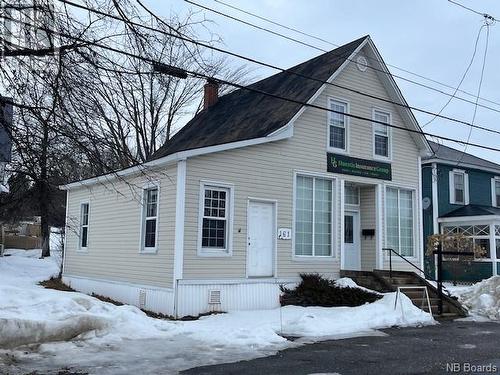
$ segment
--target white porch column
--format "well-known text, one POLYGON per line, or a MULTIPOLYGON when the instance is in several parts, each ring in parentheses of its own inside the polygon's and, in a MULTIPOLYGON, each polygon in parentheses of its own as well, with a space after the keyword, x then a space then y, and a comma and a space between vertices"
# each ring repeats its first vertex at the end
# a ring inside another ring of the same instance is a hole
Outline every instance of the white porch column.
POLYGON ((384 234, 382 220, 384 214, 383 209, 384 208, 383 203, 383 188, 384 188, 383 184, 377 184, 375 189, 376 201, 376 234, 375 232, 376 238, 376 269, 384 269, 383 260, 383 253, 382 249, 383 245, 383 238, 384 234))
POLYGON ((345 182, 344 178, 339 180, 340 186, 340 212, 339 216, 340 224, 340 234, 339 239, 340 237, 340 268, 342 271, 345 267, 344 256, 344 224, 345 202, 345 182))
POLYGON ((489 233, 490 247, 490 258, 492 262, 492 274, 493 276, 498 275, 498 271, 496 253, 496 245, 495 228, 495 224, 491 223, 489 226, 490 234, 489 233))

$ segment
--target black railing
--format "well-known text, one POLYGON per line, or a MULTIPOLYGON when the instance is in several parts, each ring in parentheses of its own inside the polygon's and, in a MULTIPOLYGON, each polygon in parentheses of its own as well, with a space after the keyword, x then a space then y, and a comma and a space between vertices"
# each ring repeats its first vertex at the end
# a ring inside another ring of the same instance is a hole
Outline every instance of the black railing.
MULTIPOLYGON (((442 273, 442 269, 441 271, 442 265, 442 255, 438 257, 438 280, 431 276, 426 274, 426 272, 419 267, 391 248, 383 248, 382 250, 389 252, 389 275, 392 280, 392 255, 393 253, 419 271, 424 275, 424 278, 429 279, 437 283, 438 299, 439 297, 438 306, 438 314, 442 314, 443 310, 443 296, 442 273)), ((441 253, 441 251, 438 252, 441 253)))

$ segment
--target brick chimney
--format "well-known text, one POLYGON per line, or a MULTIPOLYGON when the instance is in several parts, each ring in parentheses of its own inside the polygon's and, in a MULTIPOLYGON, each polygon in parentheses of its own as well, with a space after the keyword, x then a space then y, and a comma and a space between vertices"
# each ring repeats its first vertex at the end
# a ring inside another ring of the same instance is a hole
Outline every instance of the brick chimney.
POLYGON ((214 80, 209 79, 207 82, 204 86, 204 109, 208 108, 217 102, 218 98, 218 94, 219 84, 214 80))

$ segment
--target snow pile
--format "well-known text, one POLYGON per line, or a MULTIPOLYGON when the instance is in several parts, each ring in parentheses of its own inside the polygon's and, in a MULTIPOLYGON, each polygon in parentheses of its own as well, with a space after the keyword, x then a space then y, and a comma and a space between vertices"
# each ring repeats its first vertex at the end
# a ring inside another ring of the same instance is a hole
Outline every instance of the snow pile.
MULTIPOLYGON (((237 311, 204 317, 196 321, 169 321, 150 318, 134 306, 116 306, 83 294, 45 289, 36 283, 58 273, 58 269, 50 258, 41 260, 37 252, 14 251, 10 257, 0 258, 0 273, 3 285, 0 291, 0 348, 12 348, 27 344, 63 341, 82 341, 103 348, 128 340, 143 340, 148 339, 165 340, 166 345, 174 345, 177 340, 191 340, 203 346, 240 347, 254 350, 281 349, 291 344, 283 337, 287 335, 320 338, 371 331, 392 326, 414 326, 434 323, 432 316, 415 307, 407 297, 402 294, 395 310, 395 293, 386 294, 376 302, 356 307, 336 307, 332 308, 288 306, 270 310, 248 311, 237 311)), ((339 284, 351 287, 358 287, 351 279, 340 279, 339 284)))
POLYGON ((492 320, 500 321, 500 276, 495 276, 482 281, 461 292, 459 298, 462 303, 466 306, 471 313, 487 317, 492 320))

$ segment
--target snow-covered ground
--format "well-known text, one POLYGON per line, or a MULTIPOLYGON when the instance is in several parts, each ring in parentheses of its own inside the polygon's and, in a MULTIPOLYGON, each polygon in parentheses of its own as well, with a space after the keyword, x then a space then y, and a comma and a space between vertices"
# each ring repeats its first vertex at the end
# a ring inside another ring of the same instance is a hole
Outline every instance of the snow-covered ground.
POLYGON ((495 321, 500 321, 500 276, 493 276, 492 278, 486 279, 471 286, 461 286, 445 285, 451 294, 459 298, 459 300, 469 311, 472 320, 482 320, 487 319, 495 321))
MULTIPOLYGON (((39 259, 39 250, 28 251, 10 251, 11 256, 0 258, 0 273, 2 284, 0 291, 0 349, 0 372, 21 373, 33 368, 44 370, 72 366, 92 374, 155 373, 171 372, 196 366, 254 358, 273 354, 279 350, 309 341, 369 334, 378 334, 377 329, 393 326, 411 326, 435 323, 431 316, 412 305, 411 301, 403 294, 401 304, 394 308, 395 293, 390 293, 374 303, 352 308, 348 307, 329 308, 288 306, 280 309, 256 311, 243 311, 209 316, 190 322, 160 320, 151 318, 133 306, 116 306, 83 294, 44 289, 36 283, 59 273, 53 259, 39 259), (292 342, 282 336, 300 336, 305 339, 292 342)), ((351 279, 341 279, 338 284, 344 286, 356 286, 351 279)))

